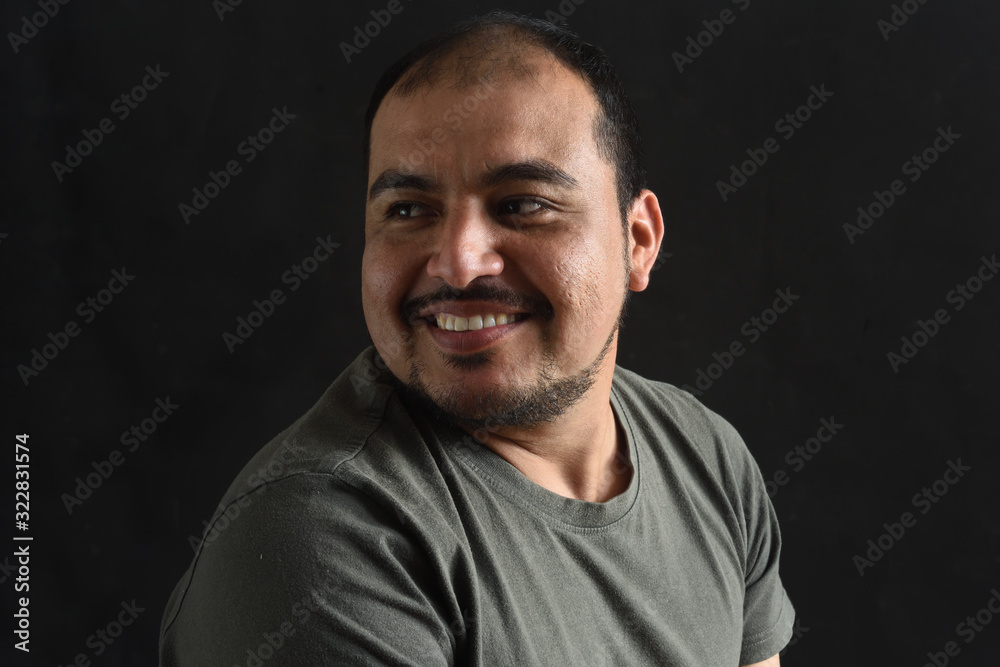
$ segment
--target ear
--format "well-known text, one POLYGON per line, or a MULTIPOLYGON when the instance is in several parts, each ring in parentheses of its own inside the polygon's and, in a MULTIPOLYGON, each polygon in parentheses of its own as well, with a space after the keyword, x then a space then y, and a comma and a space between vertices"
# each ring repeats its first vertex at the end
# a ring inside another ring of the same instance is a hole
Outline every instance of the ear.
POLYGON ((643 190, 634 202, 628 217, 629 253, 631 264, 628 286, 630 290, 637 292, 642 291, 648 286, 650 274, 656 261, 664 234, 664 226, 660 207, 656 196, 651 190, 643 190))

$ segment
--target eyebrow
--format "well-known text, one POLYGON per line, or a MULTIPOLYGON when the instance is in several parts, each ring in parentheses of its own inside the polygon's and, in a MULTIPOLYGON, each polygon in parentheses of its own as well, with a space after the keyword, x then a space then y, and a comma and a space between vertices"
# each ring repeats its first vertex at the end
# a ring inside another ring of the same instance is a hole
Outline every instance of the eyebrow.
POLYGON ((499 165, 488 170, 481 179, 481 184, 486 187, 494 187, 505 182, 514 181, 536 181, 565 187, 574 188, 578 186, 578 182, 569 174, 555 165, 545 160, 532 159, 519 162, 499 165))
POLYGON ((384 192, 399 189, 410 189, 425 192, 434 192, 439 189, 429 178, 397 170, 390 169, 385 171, 376 178, 369 191, 368 201, 372 201, 384 192))
MULTIPOLYGON (((530 159, 523 161, 498 165, 489 169, 480 179, 480 184, 484 187, 493 187, 510 181, 532 181, 546 183, 569 188, 576 188, 580 184, 570 174, 546 160, 530 159)), ((368 201, 371 201, 387 191, 399 189, 409 189, 424 192, 436 192, 441 189, 432 179, 403 171, 391 169, 385 171, 376 178, 369 191, 368 201)))

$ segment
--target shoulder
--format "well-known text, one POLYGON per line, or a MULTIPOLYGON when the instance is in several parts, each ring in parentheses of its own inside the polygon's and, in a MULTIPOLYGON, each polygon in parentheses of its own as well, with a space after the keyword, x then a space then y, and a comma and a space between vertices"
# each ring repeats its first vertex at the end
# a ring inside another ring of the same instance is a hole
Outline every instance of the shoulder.
POLYGON ((367 348, 345 369, 310 409, 286 429, 275 436, 248 461, 227 490, 220 504, 220 509, 282 481, 301 476, 330 477, 330 483, 345 489, 382 476, 393 476, 402 468, 419 466, 420 447, 403 446, 420 438, 412 421, 399 400, 389 375, 372 348, 367 348))
POLYGON ((624 368, 616 367, 614 387, 625 408, 643 431, 667 431, 700 448, 717 448, 726 453, 734 455, 745 455, 746 447, 737 430, 724 418, 706 406, 690 393, 666 382, 650 380, 624 368))
POLYGON ((318 665, 330 658, 344 658, 343 664, 354 664, 335 652, 348 650, 345 638, 351 635, 355 616, 372 619, 384 606, 406 602, 392 598, 393 591, 443 591, 447 589, 413 536, 393 509, 325 473, 303 472, 280 477, 228 506, 210 528, 187 571, 176 586, 164 612, 160 633, 161 665, 219 665, 245 659, 247 648, 256 648, 268 635, 280 639, 279 631, 296 644, 295 660, 318 665))
POLYGON ((742 437, 726 419, 706 406, 689 392, 667 383, 648 379, 621 367, 616 367, 614 389, 637 437, 646 443, 663 465, 683 471, 686 479, 706 485, 723 494, 734 509, 739 510, 746 501, 763 493, 763 482, 758 466, 742 437))
POLYGON ((245 517, 244 525, 254 521, 267 522, 284 512, 296 512, 287 526, 268 526, 278 532, 308 518, 329 526, 374 519, 379 507, 399 519, 401 508, 430 505, 438 509, 435 517, 448 509, 447 487, 437 453, 423 436, 399 398, 390 374, 380 363, 372 347, 366 350, 350 364, 306 413, 256 453, 228 487, 202 540, 209 543, 237 514, 245 517))
POLYGON ((428 485, 428 478, 442 475, 369 348, 337 378, 313 407, 259 451, 233 481, 200 540, 193 544, 194 560, 173 592, 160 630, 171 646, 179 646, 177 637, 196 638, 203 628, 224 626, 227 618, 237 618, 264 631, 285 621, 293 608, 328 607, 342 586, 371 586, 381 571, 386 589, 407 585, 410 578, 427 579, 427 555, 420 547, 419 534, 440 524, 449 504, 443 494, 430 504, 413 501, 417 494, 429 495, 446 485, 428 485), (407 514, 407 507, 436 507, 435 515, 419 522, 407 514))

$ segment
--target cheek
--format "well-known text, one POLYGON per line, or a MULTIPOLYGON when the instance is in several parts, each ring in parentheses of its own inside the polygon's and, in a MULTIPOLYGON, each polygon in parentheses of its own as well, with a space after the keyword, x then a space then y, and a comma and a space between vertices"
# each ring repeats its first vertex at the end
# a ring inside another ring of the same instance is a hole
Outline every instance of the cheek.
POLYGON ((586 253, 579 251, 569 255, 561 257, 551 268, 558 303, 554 303, 558 312, 561 308, 564 318, 576 320, 585 316, 587 310, 593 306, 593 291, 592 282, 598 278, 599 269, 595 266, 586 253))
POLYGON ((366 303, 366 308, 398 320, 399 307, 420 270, 414 245, 394 242, 382 237, 371 239, 366 243, 362 264, 363 297, 371 300, 366 303))
POLYGON ((402 258, 379 242, 366 244, 362 265, 362 306, 369 334, 380 354, 392 370, 398 375, 406 355, 407 332, 403 329, 399 316, 399 310, 406 293, 406 287, 412 282, 408 277, 411 269, 402 258))
POLYGON ((387 306, 392 294, 395 281, 393 262, 387 261, 381 249, 367 246, 364 253, 362 267, 362 289, 366 315, 370 312, 377 315, 376 310, 387 306))
POLYGON ((561 342, 576 347, 586 348, 590 346, 590 338, 599 337, 598 345, 603 345, 609 323, 617 318, 622 281, 616 262, 621 262, 603 242, 578 244, 564 249, 560 258, 553 262, 551 253, 545 261, 548 269, 544 277, 550 291, 548 297, 555 309, 560 325, 555 333, 561 342))

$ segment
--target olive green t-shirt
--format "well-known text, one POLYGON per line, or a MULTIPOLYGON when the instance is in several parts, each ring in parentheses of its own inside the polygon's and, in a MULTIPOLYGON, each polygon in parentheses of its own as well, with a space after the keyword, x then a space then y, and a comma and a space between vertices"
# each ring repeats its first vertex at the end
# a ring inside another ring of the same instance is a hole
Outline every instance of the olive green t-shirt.
POLYGON ((685 392, 616 367, 610 403, 627 441, 632 473, 628 489, 605 503, 569 499, 542 488, 463 430, 420 413, 402 399, 370 347, 354 361, 304 416, 257 453, 230 487, 167 606, 161 629, 161 667, 270 667, 298 665, 529 666, 646 666, 734 667, 763 660, 777 653, 790 639, 794 614, 779 577, 780 536, 776 517, 755 462, 733 427, 685 392))

